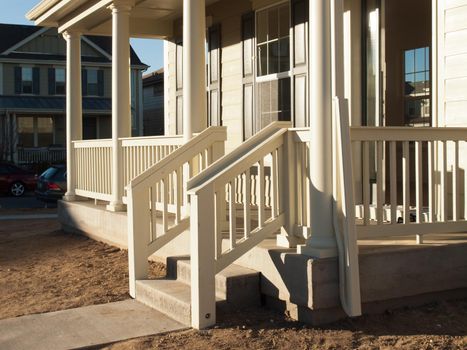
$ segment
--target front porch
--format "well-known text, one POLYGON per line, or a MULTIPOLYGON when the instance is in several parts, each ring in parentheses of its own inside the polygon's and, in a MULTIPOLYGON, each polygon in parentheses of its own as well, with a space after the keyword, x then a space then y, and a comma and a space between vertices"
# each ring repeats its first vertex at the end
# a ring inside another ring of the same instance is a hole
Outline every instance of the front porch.
MULTIPOLYGON (((167 311, 197 329, 215 325, 219 275, 236 265, 262 272, 262 292, 274 304, 284 306, 296 317, 319 323, 344 315, 359 316, 367 305, 422 299, 442 291, 463 291, 466 287, 467 182, 464 173, 467 129, 463 127, 383 127, 379 115, 373 115, 374 126, 356 126, 366 118, 355 110, 357 97, 347 98, 350 78, 357 73, 346 61, 344 37, 345 9, 343 1, 314 1, 305 6, 308 17, 316 19, 305 26, 305 18, 292 21, 296 37, 305 40, 304 60, 287 72, 271 73, 274 77, 305 78, 302 93, 306 101, 288 110, 290 121, 280 121, 286 108, 274 113, 272 106, 255 114, 254 84, 274 84, 255 71, 253 59, 256 47, 251 16, 243 16, 242 31, 253 30, 243 34, 242 52, 250 52, 240 69, 237 91, 242 102, 238 118, 218 125, 211 110, 220 111, 212 93, 221 93, 221 83, 212 77, 216 70, 209 68, 209 84, 206 80, 206 5, 221 3, 201 0, 172 3, 168 13, 157 7, 143 15, 147 2, 101 0, 84 5, 78 10, 64 3, 53 8, 37 21, 58 26, 67 39, 68 56, 67 77, 67 127, 68 191, 60 210, 64 225, 129 249, 130 296, 163 309, 169 299, 181 308, 167 311), (173 76, 175 98, 170 101, 177 111, 176 123, 179 136, 129 138, 130 118, 128 47, 130 36, 173 37, 171 31, 183 13, 183 47, 174 53, 174 61, 184 58, 181 71, 173 76), (113 36, 112 140, 82 141, 79 36, 88 30, 113 36), (148 258, 165 258, 189 254, 189 276, 182 281, 170 279, 160 281, 148 280, 148 258), (244 142, 226 142, 233 133, 239 138, 239 116, 243 114, 244 142), (399 237, 413 238, 413 245, 401 249, 399 237), (313 127, 295 128, 300 112, 303 124, 313 127), (366 248, 363 239, 374 240, 374 248, 366 248), (84 198, 94 199, 96 206, 80 200, 84 198), (175 298, 166 284, 175 285, 175 298), (206 99, 208 84, 210 96, 208 109, 206 99), (395 242, 390 248, 384 242, 389 239, 395 242)), ((379 102, 375 102, 374 111, 380 111, 379 102)), ((280 4, 271 13, 280 13, 280 4)), ((291 51, 289 59, 300 53, 291 51)))

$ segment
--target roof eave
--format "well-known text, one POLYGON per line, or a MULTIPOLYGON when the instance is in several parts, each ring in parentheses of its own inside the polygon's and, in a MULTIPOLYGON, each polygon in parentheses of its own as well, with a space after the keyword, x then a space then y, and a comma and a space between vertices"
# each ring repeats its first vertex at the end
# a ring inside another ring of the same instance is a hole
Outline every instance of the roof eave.
POLYGON ((35 21, 46 12, 48 11, 54 6, 62 0, 43 0, 34 7, 26 14, 26 18, 31 21, 35 21))

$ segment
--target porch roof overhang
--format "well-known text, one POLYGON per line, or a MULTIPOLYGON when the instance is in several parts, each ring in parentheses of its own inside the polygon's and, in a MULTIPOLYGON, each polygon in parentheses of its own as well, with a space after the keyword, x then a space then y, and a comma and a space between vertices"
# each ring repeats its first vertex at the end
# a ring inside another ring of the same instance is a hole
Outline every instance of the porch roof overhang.
MULTIPOLYGON (((50 113, 65 113, 66 102, 64 96, 0 96, 0 113, 3 114, 6 112, 43 114, 50 113)), ((82 104, 83 114, 102 114, 111 115, 111 99, 103 97, 83 97, 82 104)))
MULTIPOLYGON (((123 3, 132 5, 130 20, 130 37, 162 39, 172 36, 173 32, 173 21, 182 16, 183 10, 183 0, 43 0, 27 13, 26 17, 37 25, 52 27, 58 27, 59 32, 63 32, 73 30, 86 35, 99 35, 110 36, 112 33, 112 19, 110 7, 114 4, 119 4, 123 3)), ((217 0, 206 0, 206 5, 219 1, 217 0)))

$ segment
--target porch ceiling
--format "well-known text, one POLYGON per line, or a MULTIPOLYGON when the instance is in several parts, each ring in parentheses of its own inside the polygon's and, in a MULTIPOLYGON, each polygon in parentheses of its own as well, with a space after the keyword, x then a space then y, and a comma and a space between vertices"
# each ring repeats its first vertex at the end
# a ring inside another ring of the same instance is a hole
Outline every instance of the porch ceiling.
MULTIPOLYGON (((110 6, 115 0, 42 0, 39 4, 30 11, 26 16, 29 20, 33 20, 36 25, 54 27, 58 27, 60 33, 68 30, 76 30, 84 34, 99 35, 105 35, 110 36, 112 33, 112 23, 110 6)), ((130 34, 132 37, 155 38, 164 38, 172 35, 173 25, 173 20, 182 16, 183 10, 183 0, 134 0, 135 5, 131 12, 130 25, 130 34)), ((219 1, 217 0, 206 0, 207 5, 219 1)))

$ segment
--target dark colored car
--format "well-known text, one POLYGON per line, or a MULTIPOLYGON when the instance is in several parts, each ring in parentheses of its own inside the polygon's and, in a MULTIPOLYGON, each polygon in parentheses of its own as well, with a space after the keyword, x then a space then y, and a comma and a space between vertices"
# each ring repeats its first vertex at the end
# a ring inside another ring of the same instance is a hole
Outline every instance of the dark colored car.
POLYGON ((37 199, 46 202, 55 202, 60 199, 65 193, 67 189, 66 176, 66 165, 54 165, 41 174, 37 182, 37 187, 35 193, 37 199))
POLYGON ((9 163, 0 163, 0 193, 7 193, 13 196, 18 197, 22 196, 26 191, 32 191, 36 187, 37 177, 34 173, 27 170, 21 168, 13 164, 9 163))

